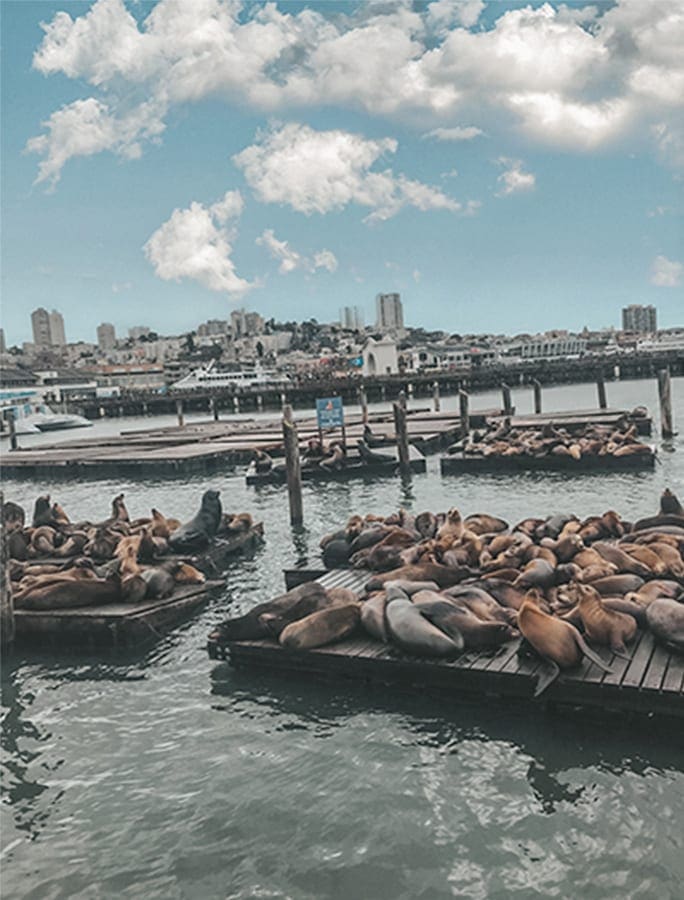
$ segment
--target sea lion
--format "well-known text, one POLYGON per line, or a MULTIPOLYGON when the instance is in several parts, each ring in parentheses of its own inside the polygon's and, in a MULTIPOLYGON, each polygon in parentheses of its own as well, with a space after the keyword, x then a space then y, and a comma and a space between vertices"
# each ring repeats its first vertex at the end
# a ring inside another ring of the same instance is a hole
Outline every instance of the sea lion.
POLYGON ((165 517, 157 508, 152 508, 151 526, 149 532, 151 536, 164 538, 168 540, 171 533, 179 528, 181 523, 176 519, 165 517))
POLYGON ((31 535, 29 555, 35 557, 48 557, 53 555, 55 551, 55 544, 57 533, 53 527, 47 525, 43 525, 34 529, 31 535))
POLYGON ((84 553, 96 560, 105 561, 111 559, 122 536, 119 532, 112 531, 106 526, 99 526, 95 531, 93 535, 84 548, 84 553))
POLYGON ((647 627, 646 612, 647 607, 633 600, 629 600, 625 597, 616 597, 612 598, 608 597, 602 600, 604 607, 609 610, 613 610, 630 616, 634 619, 638 626, 643 628, 647 627))
POLYGON ((253 463, 255 472, 259 474, 265 474, 270 472, 273 467, 273 459, 269 454, 262 450, 254 449, 254 459, 253 463))
POLYGON ((610 608, 606 607, 597 591, 588 585, 578 585, 579 599, 579 611, 587 638, 594 643, 607 646, 616 654, 626 654, 625 644, 635 637, 637 629, 636 620, 631 616, 610 608))
POLYGON ((480 513, 469 515, 464 521, 464 525, 466 529, 477 535, 479 535, 508 531, 509 526, 507 522, 499 518, 486 514, 480 513))
POLYGON ((85 580, 71 579, 39 585, 18 599, 17 608, 40 610, 45 610, 61 608, 68 608, 118 602, 121 597, 121 587, 118 580, 83 579, 85 580))
POLYGON ((677 495, 668 488, 666 488, 661 495, 660 502, 660 513, 663 515, 676 515, 684 518, 684 509, 678 499, 677 495))
POLYGON ((124 502, 124 494, 122 493, 113 498, 112 503, 111 516, 109 521, 114 522, 121 522, 130 523, 130 518, 124 502))
POLYGON ((55 549, 54 554, 57 557, 62 558, 78 556, 82 554, 88 541, 88 537, 86 533, 81 531, 74 531, 69 536, 65 542, 59 547, 55 549))
POLYGON ((438 529, 437 517, 432 512, 422 512, 415 517, 415 527, 422 538, 428 540, 435 537, 438 529))
POLYGON ((365 585, 367 591, 380 590, 389 581, 403 580, 414 581, 428 581, 435 582, 441 588, 450 587, 473 575, 472 571, 468 568, 454 569, 434 563, 424 563, 415 565, 406 565, 391 571, 374 575, 365 585))
POLYGON ((11 501, 5 501, 2 505, 2 525, 5 532, 9 534, 13 531, 23 529, 25 522, 25 512, 21 506, 11 501))
POLYGON ((53 525, 53 517, 52 508, 50 502, 50 495, 41 495, 35 500, 32 522, 33 527, 38 527, 44 525, 53 525))
POLYGON ((330 444, 328 455, 318 463, 319 467, 327 471, 338 471, 344 468, 347 462, 346 452, 343 446, 340 442, 335 442, 330 444))
POLYGON ((308 614, 328 604, 327 592, 319 582, 307 582, 270 601, 257 605, 244 615, 227 620, 217 626, 209 638, 222 642, 226 641, 251 640, 267 637, 271 634, 271 624, 281 617, 285 623, 308 614))
POLYGON ((617 571, 624 573, 629 573, 637 575, 643 578, 648 578, 653 574, 651 570, 637 559, 631 556, 619 547, 614 544, 599 540, 592 544, 592 548, 598 552, 605 560, 616 566, 617 571))
POLYGON ((674 581, 662 579, 657 579, 644 584, 634 591, 627 594, 627 599, 633 599, 645 605, 649 604, 654 600, 660 597, 666 597, 672 599, 677 599, 682 595, 683 589, 679 583, 674 581))
MULTIPOLYGON (((465 605, 474 614, 484 621, 498 621, 509 624, 515 620, 516 615, 515 611, 507 607, 502 607, 494 598, 481 588, 464 585, 448 589, 443 592, 444 596, 454 600, 461 605, 465 605)), ((421 598, 421 594, 417 594, 416 599, 421 598)))
POLYGON ((385 616, 386 594, 383 590, 372 595, 362 603, 360 611, 360 618, 361 624, 365 631, 372 637, 384 643, 387 643, 388 637, 385 622, 385 616))
POLYGON ((635 521, 632 526, 631 532, 639 532, 650 529, 657 529, 670 527, 680 529, 684 532, 684 516, 677 514, 659 514, 654 516, 648 517, 635 521))
POLYGON ((470 584, 474 587, 481 587, 485 592, 491 596, 501 605, 518 611, 525 599, 526 591, 515 586, 512 583, 505 580, 491 579, 487 579, 482 581, 477 581, 470 584))
POLYGON ((608 596, 623 595, 629 592, 638 591, 640 587, 644 584, 644 580, 639 576, 631 574, 617 574, 601 578, 592 582, 592 587, 596 589, 602 596, 608 596))
POLYGON ((380 453, 372 449, 366 444, 364 440, 360 439, 357 442, 358 451, 360 456, 363 461, 369 464, 388 463, 397 462, 396 456, 386 453, 380 453))
POLYGON ((220 528, 220 533, 232 536, 239 534, 245 533, 254 527, 254 521, 252 515, 246 512, 223 515, 220 528))
POLYGON ((550 587, 555 581, 555 569, 546 559, 538 558, 530 561, 519 575, 514 582, 515 587, 538 587, 543 588, 550 587))
POLYGON ((424 617, 418 607, 408 597, 400 597, 388 598, 385 612, 387 632, 391 640, 407 653, 424 656, 448 657, 457 655, 463 647, 463 641, 458 644, 424 617))
MULTIPOLYGON (((509 626, 502 622, 484 621, 469 609, 437 593, 422 592, 413 598, 413 602, 430 621, 450 636, 460 635, 465 648, 470 649, 497 646, 511 639, 515 633, 509 626)), ((460 642, 455 638, 455 644, 460 642)))
POLYGON ((384 445, 390 442, 390 438, 384 435, 379 435, 373 432, 368 423, 365 423, 363 429, 363 440, 369 448, 372 448, 384 445))
POLYGON ((437 583, 430 581, 413 581, 406 579, 395 579, 397 580, 386 581, 384 586, 386 590, 395 589, 403 592, 406 596, 410 597, 422 590, 431 590, 436 592, 440 591, 437 583))
POLYGON ((309 615, 290 624, 280 633, 279 640, 280 644, 290 650, 308 650, 342 640, 350 635, 356 628, 360 619, 360 603, 355 603, 336 605, 314 612, 309 615))
POLYGON ((186 584, 205 583, 206 576, 189 564, 179 560, 168 560, 153 568, 146 569, 141 572, 141 576, 147 586, 145 597, 152 598, 166 598, 172 594, 177 584, 186 584))
POLYGON ((209 489, 203 494, 200 509, 190 521, 171 533, 168 539, 169 547, 176 552, 194 552, 204 550, 216 534, 221 523, 222 511, 219 495, 219 491, 209 489))
POLYGON ((349 543, 350 556, 364 549, 367 549, 383 540, 391 531, 383 527, 370 527, 363 530, 349 543))
POLYGON ((559 674, 559 670, 578 666, 584 655, 604 671, 611 672, 610 668, 590 649, 577 629, 569 623, 543 612, 529 594, 518 613, 518 626, 524 637, 540 656, 550 664, 551 671, 546 677, 538 679, 534 696, 539 696, 559 674))
POLYGON ((10 559, 19 560, 27 560, 29 555, 30 539, 26 532, 17 529, 8 533, 6 538, 8 555, 10 559))
MULTIPOLYGON (((621 549, 647 567, 652 574, 659 575, 665 575, 668 571, 668 567, 655 550, 643 544, 622 544, 621 549)), ((668 547, 668 550, 672 550, 674 554, 679 555, 673 548, 668 547)))
POLYGON ((646 616, 649 628, 657 639, 680 650, 684 650, 684 604, 668 598, 658 598, 647 607, 646 616))
POLYGON ((323 549, 322 557, 323 565, 328 569, 332 569, 348 565, 350 558, 350 546, 345 539, 328 541, 323 549))

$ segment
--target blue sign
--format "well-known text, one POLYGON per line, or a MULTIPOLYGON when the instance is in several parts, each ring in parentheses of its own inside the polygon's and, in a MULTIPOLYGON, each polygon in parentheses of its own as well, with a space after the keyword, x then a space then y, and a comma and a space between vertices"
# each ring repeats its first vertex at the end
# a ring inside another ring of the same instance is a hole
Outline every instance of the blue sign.
POLYGON ((344 426, 344 419, 342 397, 334 397, 332 398, 324 398, 316 400, 316 409, 318 425, 319 429, 326 429, 344 426))
POLYGON ((363 367, 363 356, 357 356, 359 357, 350 358, 348 362, 350 367, 363 367))

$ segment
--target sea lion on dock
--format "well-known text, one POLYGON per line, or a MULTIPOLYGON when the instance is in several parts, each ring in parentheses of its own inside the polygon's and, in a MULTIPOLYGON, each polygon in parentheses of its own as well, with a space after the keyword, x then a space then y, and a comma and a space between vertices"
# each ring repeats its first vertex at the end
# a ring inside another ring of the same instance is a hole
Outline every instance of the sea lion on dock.
POLYGON ((415 518, 414 525, 421 538, 429 540, 435 537, 438 529, 438 523, 437 518, 432 512, 421 512, 415 518))
POLYGON ((210 489, 203 493, 200 509, 190 521, 171 533, 168 540, 170 548, 176 552, 195 552, 205 549, 216 534, 220 526, 222 515, 222 509, 219 497, 220 491, 210 489))
POLYGON ((380 453, 371 449, 362 439, 358 439, 357 444, 360 457, 366 464, 392 463, 396 463, 397 459, 394 455, 386 453, 380 453))
POLYGON ((254 469, 257 474, 268 474, 273 468, 273 459, 269 454, 262 450, 254 449, 254 459, 253 463, 254 469))
POLYGON ((463 647, 463 639, 458 643, 433 624, 423 615, 418 606, 406 597, 396 596, 388 600, 385 611, 387 632, 391 640, 407 653, 422 656, 448 657, 458 655, 463 647))
POLYGON ((482 513, 468 515, 464 521, 464 527, 475 534, 479 535, 503 532, 508 530, 509 524, 504 520, 488 514, 482 513))
POLYGON ((636 636, 637 626, 635 619, 631 616, 613 609, 606 607, 597 591, 588 585, 578 585, 579 601, 578 607, 587 638, 594 643, 609 647, 615 654, 626 654, 625 644, 636 636))
POLYGON ((111 516, 109 522, 121 522, 130 523, 130 518, 124 502, 124 493, 121 493, 113 498, 112 503, 111 516))
POLYGON ((38 584, 25 592, 16 595, 17 607, 22 609, 45 610, 86 606, 117 602, 121 597, 121 587, 118 579, 103 580, 96 578, 63 578, 58 580, 56 576, 53 581, 38 584))
POLYGON ((461 582, 465 579, 472 576, 473 572, 469 568, 455 569, 434 563, 425 563, 414 565, 406 565, 391 571, 374 575, 365 585, 367 591, 380 590, 389 581, 404 580, 422 582, 434 582, 441 588, 450 587, 461 582))
POLYGON ((384 435, 379 435, 373 432, 369 424, 365 423, 363 429, 363 439, 365 443, 369 448, 373 448, 385 445, 390 443, 391 439, 384 435))
POLYGON ((559 674, 560 669, 572 668, 580 664, 582 657, 586 656, 604 671, 611 671, 604 661, 590 649, 577 629, 569 623, 543 612, 536 603, 533 596, 528 595, 518 614, 518 626, 525 639, 550 666, 551 670, 547 677, 539 678, 534 695, 539 696, 559 674))
POLYGON ((460 634, 465 649, 475 649, 498 646, 511 639, 515 633, 506 623, 482 620, 469 609, 446 599, 441 594, 434 594, 431 598, 427 593, 422 598, 417 594, 413 602, 427 618, 450 637, 460 634))
POLYGON ((624 595, 630 592, 638 591, 644 583, 644 580, 639 576, 631 574, 615 574, 595 580, 590 584, 603 596, 607 596, 624 595))
POLYGON ((350 558, 350 544, 344 539, 335 539, 327 542, 323 548, 322 557, 323 565, 328 569, 332 569, 348 565, 350 558))
POLYGON ((11 501, 6 501, 2 503, 2 526, 7 535, 13 531, 23 529, 25 522, 25 512, 21 506, 11 501))
POLYGON ((168 560, 153 568, 143 570, 140 574, 147 586, 145 598, 165 598, 170 596, 178 584, 197 584, 206 582, 205 575, 189 564, 180 560, 168 560))
POLYGON ((342 640, 354 632, 360 622, 360 603, 355 603, 336 605, 312 613, 288 625, 280 634, 279 641, 281 645, 291 650, 308 650, 342 640))
POLYGON ((674 647, 680 651, 684 650, 684 604, 668 598, 660 598, 651 602, 646 611, 646 618, 650 629, 658 640, 674 647))
POLYGON ((666 487, 660 497, 660 513, 663 515, 676 515, 684 518, 684 510, 676 494, 666 487))
POLYGON ((385 622, 385 608, 387 599, 385 591, 381 591, 372 595, 361 604, 360 615, 361 625, 370 636, 384 643, 388 642, 388 637, 385 622))
POLYGON ((253 640, 270 636, 271 632, 270 624, 279 619, 287 623, 321 608, 329 602, 325 588, 319 582, 307 582, 272 600, 257 605, 243 615, 221 622, 209 637, 220 642, 244 640, 253 640))
POLYGON ((55 551, 55 542, 57 537, 57 533, 53 527, 47 525, 43 525, 33 529, 30 540, 29 555, 33 557, 49 557, 53 555, 55 551))
POLYGON ((32 522, 33 527, 38 527, 44 525, 53 525, 53 519, 52 510, 50 502, 50 495, 40 495, 36 500, 34 506, 32 522))
POLYGON ((592 548, 598 552, 605 560, 616 566, 617 572, 634 574, 644 578, 650 577, 653 573, 649 567, 627 553, 616 545, 603 541, 597 541, 592 544, 592 548))
POLYGON ((347 457, 345 449, 341 442, 335 441, 330 444, 329 448, 328 455, 318 463, 319 467, 327 471, 338 471, 343 469, 347 463, 347 457))
POLYGON ((548 561, 542 558, 537 558, 530 561, 519 575, 514 582, 515 587, 538 587, 543 589, 549 587, 555 583, 555 569, 548 561))

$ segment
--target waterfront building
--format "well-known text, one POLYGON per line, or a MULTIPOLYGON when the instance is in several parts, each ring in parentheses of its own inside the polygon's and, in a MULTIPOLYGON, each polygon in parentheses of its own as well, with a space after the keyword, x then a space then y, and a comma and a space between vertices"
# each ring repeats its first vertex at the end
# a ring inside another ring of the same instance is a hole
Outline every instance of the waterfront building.
POLYGON ((399 370, 398 365, 398 358, 396 342, 387 336, 377 341, 371 337, 366 343, 363 350, 363 358, 362 375, 369 376, 397 374, 399 370))
POLYGON ((566 357, 577 357, 583 355, 587 348, 588 339, 565 333, 556 336, 545 334, 523 339, 514 340, 505 347, 505 356, 520 358, 524 360, 566 357))
POLYGON ((403 309, 399 293, 381 293, 376 296, 376 326, 381 332, 396 331, 403 331, 404 327, 403 314, 403 309))
POLYGON ((97 344, 99 349, 104 352, 109 351, 114 349, 116 344, 116 336, 114 324, 109 323, 102 323, 96 328, 97 338, 97 344))
POLYGON ((652 305, 645 306, 636 304, 632 304, 622 309, 622 326, 624 331, 640 333, 654 333, 657 329, 657 313, 656 308, 652 305))

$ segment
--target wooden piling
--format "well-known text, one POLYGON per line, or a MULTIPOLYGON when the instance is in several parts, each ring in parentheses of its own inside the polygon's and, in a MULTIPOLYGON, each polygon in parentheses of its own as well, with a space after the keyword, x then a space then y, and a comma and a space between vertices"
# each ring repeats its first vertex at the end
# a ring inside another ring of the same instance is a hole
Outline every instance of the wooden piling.
POLYGON ((512 400, 512 395, 510 386, 504 382, 501 386, 503 402, 503 406, 504 416, 511 416, 513 411, 512 400))
POLYGON ((440 398, 440 389, 438 381, 433 381, 433 407, 435 412, 439 412, 441 407, 440 398))
POLYGON ((16 424, 14 412, 12 409, 9 413, 8 422, 10 447, 12 451, 18 449, 18 445, 16 431, 16 424))
POLYGON ((9 573, 9 556, 7 540, 7 533, 4 521, 4 497, 0 492, 0 519, 2 519, 2 527, 0 537, 0 644, 3 650, 9 649, 14 642, 15 634, 15 626, 14 611, 11 581, 9 573))
POLYGON ((597 387, 599 407, 601 409, 607 409, 607 405, 606 390, 604 378, 603 373, 600 373, 597 378, 597 387))
POLYGON ((301 476, 301 466, 299 454, 299 445, 296 425, 293 418, 292 406, 286 403, 283 408, 283 417, 282 422, 285 456, 290 517, 290 525, 303 525, 303 510, 301 476))
POLYGON ((541 384, 538 380, 534 379, 532 383, 533 383, 534 395, 534 402, 535 414, 541 414, 542 410, 542 388, 541 384))
POLYGON ((461 435, 463 437, 467 437, 470 431, 469 408, 469 394, 463 390, 459 390, 460 427, 461 435))
POLYGON ((661 430, 661 434, 663 438, 671 438, 675 435, 672 410, 671 385, 671 381, 669 369, 658 370, 658 388, 660 408, 661 430))
POLYGON ((398 396, 398 402, 402 407, 405 411, 407 408, 407 402, 406 393, 401 389, 398 396))
POLYGON ((219 421, 219 414, 218 405, 215 398, 211 397, 209 401, 209 410, 211 414, 214 421, 219 421))
POLYGON ((406 407, 400 401, 393 404, 394 420, 400 469, 402 473, 407 473, 411 472, 407 423, 406 419, 407 415, 406 407))
POLYGON ((363 425, 368 424, 369 419, 367 395, 365 389, 361 386, 358 393, 359 403, 361 408, 362 420, 363 425))
POLYGON ((184 426, 183 403, 182 399, 176 399, 176 410, 179 428, 184 426))

